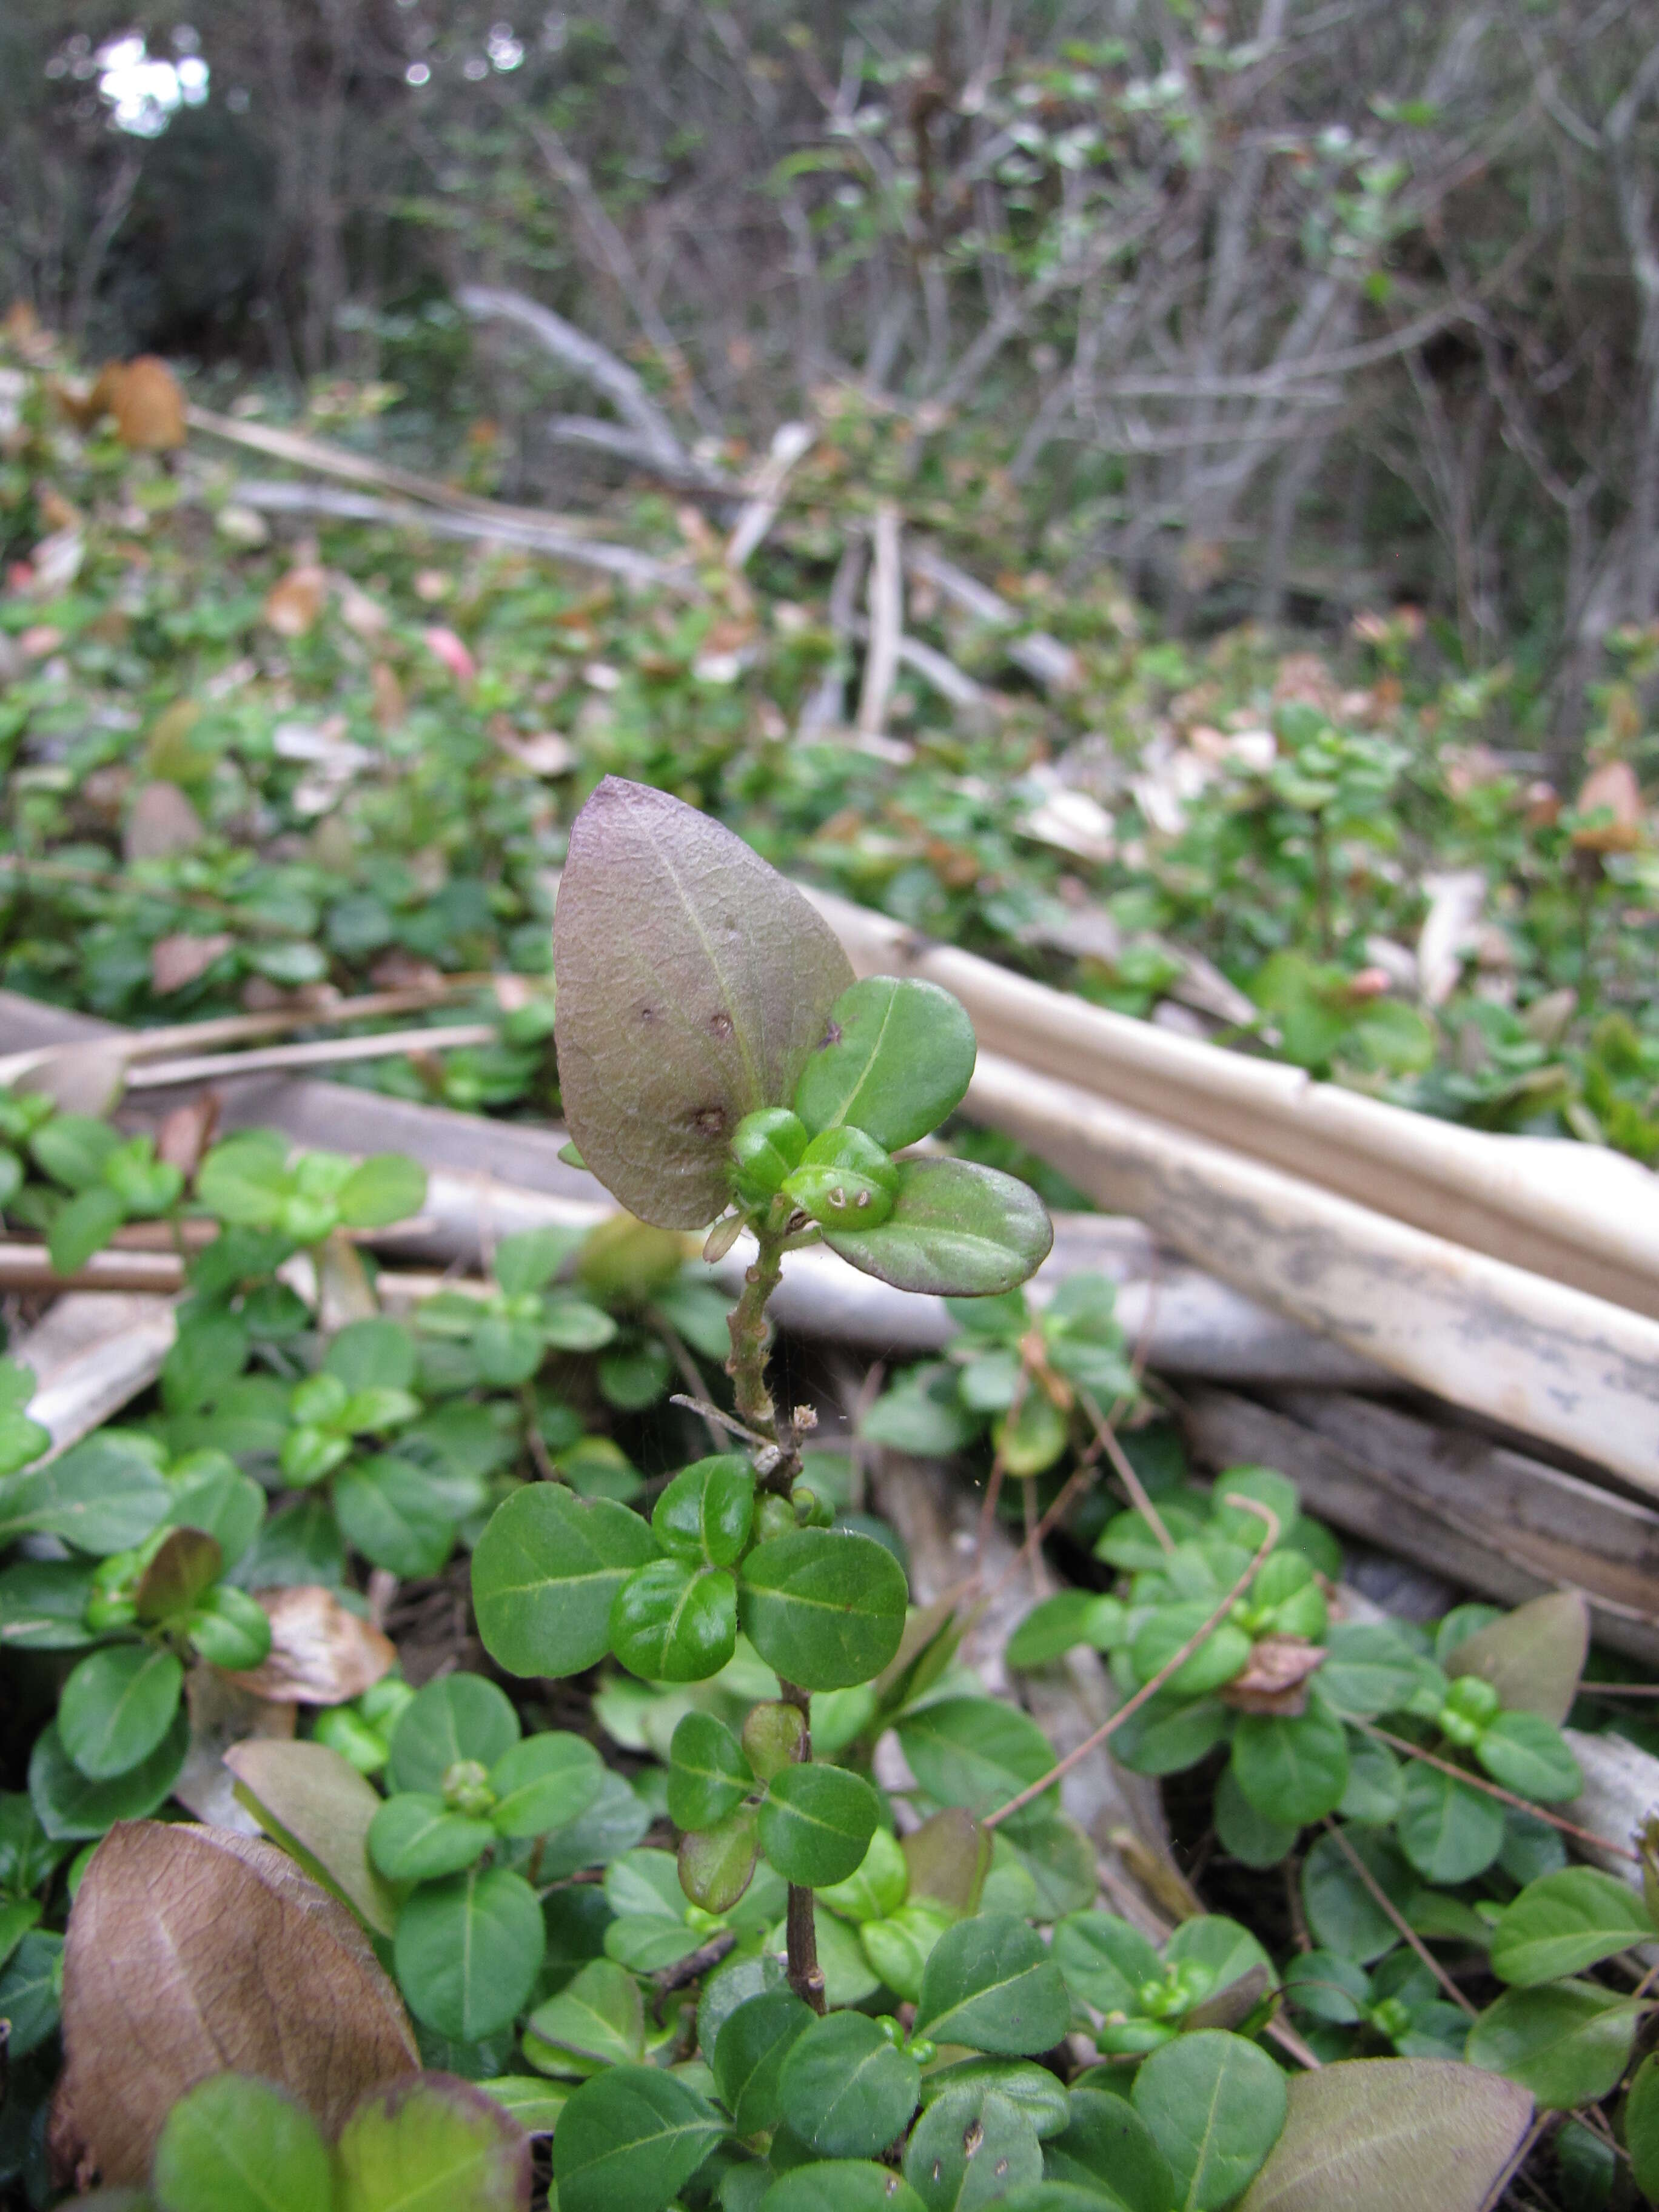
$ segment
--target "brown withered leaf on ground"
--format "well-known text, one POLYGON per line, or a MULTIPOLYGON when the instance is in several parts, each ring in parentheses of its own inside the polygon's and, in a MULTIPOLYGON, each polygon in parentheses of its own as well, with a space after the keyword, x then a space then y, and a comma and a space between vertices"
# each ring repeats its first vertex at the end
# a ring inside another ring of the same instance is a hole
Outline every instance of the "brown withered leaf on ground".
POLYGON ((234 948, 237 939, 228 932, 202 935, 178 933, 157 939, 151 947, 151 986, 156 995, 166 995, 183 988, 203 976, 219 957, 234 948))
POLYGON ((264 622, 282 636, 295 640, 309 631, 322 611, 327 588, 327 574, 319 566, 304 563, 291 569, 274 585, 266 598, 263 611, 264 622))
POLYGON ((210 1089, 171 1109, 161 1120, 155 1134, 157 1158, 178 1168, 188 1178, 192 1178, 213 1138, 222 1105, 221 1093, 210 1089))
POLYGON ((225 1755, 232 1747, 252 1739, 292 1740, 297 1723, 296 1707, 258 1698, 234 1686, 218 1669, 204 1666, 192 1668, 186 1678, 185 1692, 191 1723, 190 1746, 173 1795, 203 1822, 252 1835, 258 1826, 235 1797, 234 1778, 225 1765, 225 1755))
POLYGON ((204 835, 204 824, 189 799, 175 783, 156 780, 139 788, 127 819, 123 841, 124 856, 128 862, 168 856, 197 845, 204 835))
POLYGON ((229 2068, 286 2087, 332 2137, 361 2094, 420 2065, 416 2046, 398 1997, 353 1917, 273 1844, 219 1830, 145 1820, 116 1825, 92 1856, 71 1911, 64 1959, 63 2019, 66 2063, 53 2108, 52 2148, 61 2171, 94 2170, 105 2183, 143 2183, 162 2121, 177 2097, 197 2081, 229 2068))
POLYGON ((386 1636, 343 1607, 329 1589, 320 1585, 294 1585, 254 1594, 272 1623, 272 1647, 267 1659, 257 1668, 228 1674, 228 1680, 252 1694, 279 1703, 333 1705, 356 1698, 388 1671, 397 1657, 395 1648, 386 1636))
POLYGON ((1603 853, 1632 850, 1641 841, 1644 816, 1640 790, 1632 768, 1623 759, 1604 762, 1588 775, 1575 800, 1575 810, 1581 814, 1610 812, 1612 821, 1583 826, 1572 831, 1571 842, 1577 848, 1603 853))
POLYGON ((1308 1679, 1322 1663, 1326 1655, 1322 1649, 1292 1638, 1266 1636, 1255 1642, 1247 1668, 1219 1692, 1222 1701, 1243 1711, 1291 1717, 1300 1715, 1306 1708, 1308 1679))
POLYGON ((84 402, 74 410, 84 427, 106 412, 113 417, 118 438, 131 450, 173 450, 185 444, 186 428, 184 395, 171 370, 155 356, 141 356, 129 362, 106 364, 84 402))

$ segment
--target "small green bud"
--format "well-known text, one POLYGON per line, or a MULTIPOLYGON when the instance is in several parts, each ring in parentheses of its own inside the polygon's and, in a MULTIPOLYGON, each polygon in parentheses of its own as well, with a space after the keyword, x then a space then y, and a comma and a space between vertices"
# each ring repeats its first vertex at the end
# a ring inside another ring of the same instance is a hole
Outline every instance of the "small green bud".
POLYGON ((781 1185, 786 1194, 812 1218, 827 1226, 848 1230, 878 1226, 890 1216, 898 1190, 899 1170, 889 1154, 863 1131, 848 1126, 823 1131, 807 1145, 799 1164, 781 1185))
POLYGON ((781 1188, 786 1178, 799 1163, 808 1143, 808 1133, 798 1116, 787 1108, 769 1108, 747 1115, 738 1124, 732 1138, 731 1177, 732 1192, 740 1205, 750 1210, 765 1206, 781 1188))
POLYGON ((1461 1749, 1473 1749, 1485 1731, 1480 1726, 1449 1703, 1441 1708, 1437 1717, 1439 1728, 1449 1741, 1461 1749))
POLYGON ((339 1419, 351 1395, 344 1381, 332 1373, 324 1370, 307 1378, 290 1392, 289 1408, 291 1419, 300 1425, 325 1428, 339 1419))
POLYGON ((363 1775, 373 1775, 386 1765, 389 1748, 384 1737, 349 1707, 327 1708, 318 1715, 313 1728, 313 1740, 337 1752, 363 1775))
POLYGON ((1369 2010, 1369 2021, 1376 2032, 1391 2042, 1395 2042, 1412 2029, 1412 2014, 1408 2007, 1397 1996, 1382 1998, 1369 2010))
POLYGON ((908 2046, 908 2053, 918 2065, 924 2067, 932 2063, 937 2054, 937 2046, 933 2041, 924 2038, 919 2038, 912 2040, 908 2046))
POLYGON ((805 1485, 796 1485, 791 1492, 791 1503, 798 1522, 804 1527, 828 1528, 834 1523, 834 1507, 805 1485))
POLYGON ((1496 1719, 1501 1709, 1501 1698, 1496 1689, 1479 1675, 1467 1674, 1456 1678, 1451 1682, 1447 1695, 1446 1705, 1480 1729, 1487 1727, 1496 1719))
POLYGON ((753 1523, 755 1539, 757 1543, 794 1531, 798 1525, 793 1510, 789 1502, 771 1493, 757 1500, 753 1523))
POLYGON ((112 1591, 100 1591, 94 1589, 88 1597, 82 1613, 86 1626, 95 1632, 104 1633, 131 1626, 137 1620, 137 1609, 131 1595, 112 1591))
POLYGON ((487 1769, 477 1760, 463 1759, 453 1762, 442 1777, 442 1794, 445 1802, 452 1810, 475 1817, 486 1817, 496 1802, 495 1793, 489 1787, 487 1769))

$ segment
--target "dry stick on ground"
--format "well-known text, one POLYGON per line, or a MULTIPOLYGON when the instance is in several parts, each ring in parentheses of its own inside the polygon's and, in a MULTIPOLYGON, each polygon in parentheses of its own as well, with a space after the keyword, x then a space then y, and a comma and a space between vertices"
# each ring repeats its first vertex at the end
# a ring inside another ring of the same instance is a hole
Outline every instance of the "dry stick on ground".
POLYGON ((1364 1733, 1401 1753, 1412 1757, 1474 1790, 1542 1820, 1589 1846, 1621 1856, 1634 1864, 1642 1864, 1640 1853, 1579 1826, 1550 1810, 1548 1806, 1526 1799, 1367 1722, 1355 1723, 1364 1733))
POLYGON ((1349 1843, 1341 1830, 1328 1815, 1322 1823, 1376 1904, 1428 1968, 1454 2003, 1473 2019, 1478 2011, 1429 1950, 1420 1936, 1408 1923, 1349 1843))
POLYGON ((1208 1619, 1133 1695, 1118 1708, 1104 1723, 1041 1778, 986 1817, 981 1825, 992 1830, 1039 1796, 1098 1747, 1161 1688, 1227 1618, 1234 1604, 1243 1597, 1279 1538, 1279 1517, 1268 1507, 1236 1493, 1229 1493, 1221 1502, 1249 1511, 1267 1523, 1267 1534, 1248 1566, 1208 1619))
POLYGON ((885 735, 890 696, 897 670, 899 643, 903 624, 902 579, 900 514, 896 506, 886 501, 877 511, 874 536, 874 554, 868 594, 869 637, 857 722, 860 734, 867 738, 885 735))
POLYGON ((417 1052, 435 1052, 495 1042, 499 1033, 496 1024, 476 1023, 388 1032, 363 1037, 328 1040, 257 1049, 240 1054, 209 1054, 157 1063, 136 1069, 128 1078, 130 1091, 169 1088, 229 1078, 370 1060, 417 1052))
POLYGON ((1104 1419, 1091 1395, 1085 1389, 1079 1389, 1079 1398, 1134 1508, 1140 1512, 1165 1554, 1174 1553, 1176 1544, 1160 1515, 1121 1447, 1109 1423, 1104 1419))

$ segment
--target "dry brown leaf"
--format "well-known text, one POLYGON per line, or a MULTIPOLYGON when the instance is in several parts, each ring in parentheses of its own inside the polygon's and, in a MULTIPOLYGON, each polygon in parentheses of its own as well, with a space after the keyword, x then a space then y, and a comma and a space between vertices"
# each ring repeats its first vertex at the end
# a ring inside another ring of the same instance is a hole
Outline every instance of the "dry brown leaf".
POLYGON ((123 840, 124 857, 130 862, 167 856, 195 847, 204 836, 204 824, 190 800, 176 784, 160 780, 145 784, 138 790, 127 819, 123 840))
POLYGON ((235 1798, 234 1777, 224 1763, 228 1750, 251 1739, 293 1739, 297 1720, 295 1707, 255 1698, 231 1684, 219 1669, 206 1666, 193 1668, 186 1678, 185 1692, 191 1724, 190 1747, 173 1795, 203 1822, 247 1834, 258 1833, 258 1824, 235 1798))
POLYGON ((270 1655, 258 1668, 228 1674, 228 1680, 256 1696, 282 1703, 333 1705, 355 1698, 387 1672, 398 1656, 389 1638, 342 1605, 331 1591, 322 1585, 294 1585, 254 1594, 271 1621, 272 1642, 270 1655))
POLYGON ((1586 825, 1574 830, 1571 840, 1577 848, 1604 853, 1632 850, 1640 842, 1644 818, 1641 795, 1633 769, 1623 759, 1605 762, 1589 775, 1577 794, 1574 808, 1578 813, 1610 812, 1611 822, 1586 825))
POLYGON ((313 564, 302 564, 289 570, 269 592, 264 605, 264 619, 270 627, 286 638, 297 639, 311 629, 323 610, 327 582, 325 570, 313 564))
POLYGON ((376 724, 382 731, 390 732, 400 726, 405 717, 406 708, 403 688, 393 669, 386 662, 376 661, 371 668, 371 687, 374 714, 376 724))
POLYGON ((183 988, 203 975, 222 955, 234 948, 236 939, 228 932, 199 936, 180 932, 156 940, 151 949, 151 986, 156 995, 165 995, 183 988))
POLYGON ((130 1049, 125 1042, 95 1041, 66 1046, 52 1053, 18 1079, 18 1088, 47 1094, 64 1112, 101 1116, 110 1112, 123 1097, 130 1049))
POLYGON ((448 978, 434 963, 420 958, 402 948, 394 948, 380 956, 368 970, 368 979, 378 990, 392 991, 429 989, 435 994, 443 991, 448 978))
POLYGON ((131 449, 171 450, 185 443, 185 404, 182 391, 169 368, 155 356, 141 356, 128 362, 106 364, 87 402, 94 415, 106 411, 113 416, 120 441, 131 449))
POLYGON ((175 2100, 195 2082, 228 2069, 259 2076, 288 2089, 332 2137, 359 2095, 420 2065, 417 2049, 398 1997, 354 1918, 272 1844, 216 1829, 145 1821, 117 1824, 89 1861, 70 1915, 64 1960, 63 2018, 66 2063, 53 2114, 53 2152, 72 2169, 91 2164, 106 2183, 143 2183, 162 2121, 175 2100))
POLYGON ((210 1089, 168 1111, 158 1127, 155 1139, 157 1158, 178 1168, 188 1179, 192 1177, 212 1139, 221 1109, 221 1094, 210 1089))
POLYGON ((1271 1635, 1257 1639, 1244 1670, 1226 1685, 1220 1693, 1223 1702, 1243 1711, 1295 1717, 1305 1710, 1308 1680, 1324 1662, 1325 1651, 1300 1639, 1271 1635))

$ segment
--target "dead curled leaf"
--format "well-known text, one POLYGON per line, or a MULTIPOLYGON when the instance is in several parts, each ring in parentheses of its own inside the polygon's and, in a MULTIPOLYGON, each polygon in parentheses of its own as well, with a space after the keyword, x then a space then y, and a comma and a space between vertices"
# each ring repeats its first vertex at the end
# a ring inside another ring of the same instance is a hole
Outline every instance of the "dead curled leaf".
POLYGON ((1308 1680, 1324 1661, 1325 1650, 1297 1638, 1266 1635, 1256 1641, 1244 1670, 1226 1685, 1220 1693, 1223 1702, 1243 1711, 1295 1717, 1305 1711, 1308 1680))
POLYGON ((1606 761, 1589 773, 1577 795, 1574 807, 1580 815, 1608 814, 1611 821, 1586 823, 1572 831, 1571 842, 1575 848, 1604 853, 1632 850, 1640 842, 1644 819, 1641 794, 1633 769, 1626 760, 1606 761))
POLYGON ((70 1917, 64 1960, 63 2019, 66 2064, 53 2106, 51 2147, 60 2172, 94 2170, 106 2183, 143 2183, 162 2121, 176 2098, 197 2081, 228 2069, 258 2075, 289 2089, 331 2137, 359 2096, 421 2063, 403 2005, 352 1917, 271 1844, 218 1830, 146 1820, 116 1825, 89 1860, 70 1917))
POLYGON ((397 1657, 395 1648, 385 1635, 343 1606, 331 1590, 320 1585, 293 1585, 254 1594, 272 1623, 270 1654, 259 1668, 227 1675, 229 1681, 257 1697, 280 1703, 334 1705, 356 1698, 388 1671, 397 1657))
POLYGON ((304 563, 291 569, 273 586, 265 600, 263 611, 265 623, 280 635, 295 640, 309 631, 322 611, 327 587, 327 574, 319 566, 304 563))
POLYGON ((124 833, 124 857, 130 861, 166 857, 197 845, 204 835, 204 824, 190 800, 178 786, 164 780, 145 784, 137 793, 124 833))
POLYGON ((81 410, 87 422, 106 412, 113 417, 118 439, 131 450, 169 450, 185 445, 186 428, 183 392, 169 368, 155 356, 141 356, 127 362, 106 364, 81 410))
POLYGON ((151 986, 157 996, 171 994, 201 978, 220 957, 233 949, 237 940, 228 932, 199 935, 180 933, 158 939, 151 947, 151 986))
POLYGON ((191 1723, 190 1746, 182 1771, 172 1795, 205 1823, 248 1834, 257 1832, 257 1824, 234 1796, 234 1778, 226 1769, 225 1758, 229 1748, 252 1739, 291 1740, 297 1720, 295 1707, 257 1698, 231 1685, 219 1669, 198 1666, 186 1676, 185 1692, 191 1723))

